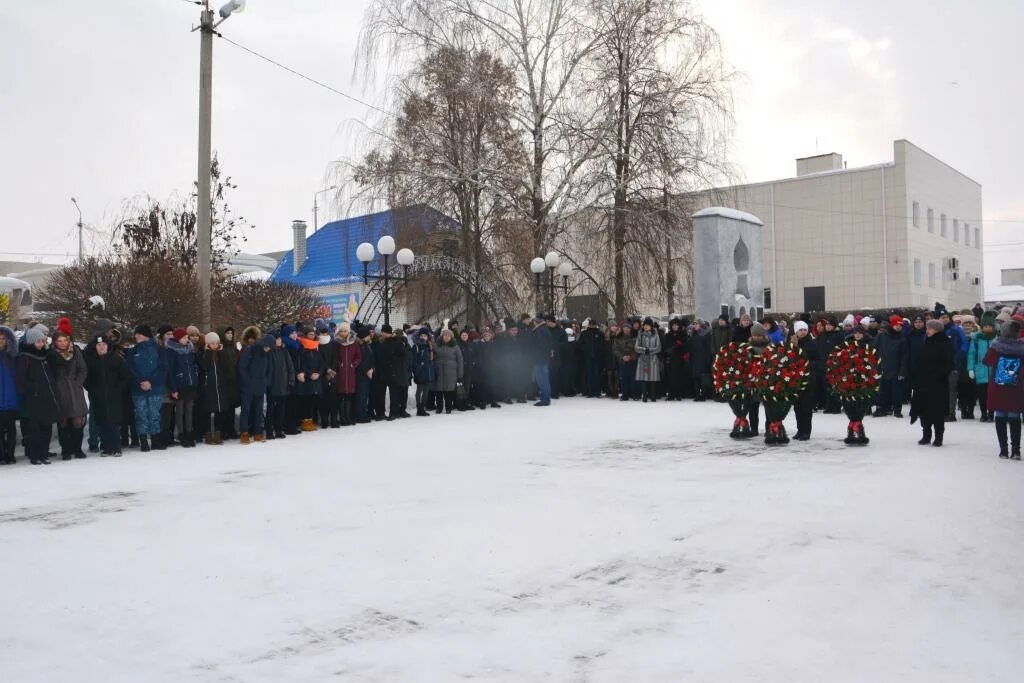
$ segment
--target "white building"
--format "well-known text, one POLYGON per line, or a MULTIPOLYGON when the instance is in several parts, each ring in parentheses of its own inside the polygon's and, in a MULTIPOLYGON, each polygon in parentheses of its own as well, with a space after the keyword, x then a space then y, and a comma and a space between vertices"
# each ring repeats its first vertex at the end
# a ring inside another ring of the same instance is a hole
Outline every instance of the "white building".
POLYGON ((787 312, 925 306, 941 301, 950 309, 968 308, 983 300, 982 185, 907 141, 894 141, 893 161, 857 168, 846 168, 840 154, 826 154, 797 160, 796 178, 719 188, 694 195, 694 211, 711 206, 726 206, 753 214, 764 222, 763 256, 766 309, 787 312))

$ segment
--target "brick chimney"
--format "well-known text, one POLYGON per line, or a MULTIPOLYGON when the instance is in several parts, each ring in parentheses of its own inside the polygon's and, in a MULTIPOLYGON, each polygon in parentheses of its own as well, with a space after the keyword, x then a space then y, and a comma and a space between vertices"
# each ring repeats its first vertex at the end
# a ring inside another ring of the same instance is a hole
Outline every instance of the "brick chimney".
POLYGON ((292 224, 293 234, 293 275, 297 275, 301 270, 307 259, 306 231, 307 227, 305 220, 294 220, 292 224))

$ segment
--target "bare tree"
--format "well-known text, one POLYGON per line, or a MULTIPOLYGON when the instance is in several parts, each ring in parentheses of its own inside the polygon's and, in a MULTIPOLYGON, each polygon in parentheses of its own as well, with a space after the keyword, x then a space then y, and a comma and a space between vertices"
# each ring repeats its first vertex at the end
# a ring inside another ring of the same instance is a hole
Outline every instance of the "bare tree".
POLYGON ((256 325, 265 330, 280 324, 300 319, 310 320, 316 317, 329 317, 317 310, 324 305, 321 297, 311 289, 290 283, 240 278, 228 278, 213 291, 213 305, 216 319, 224 323, 230 322, 240 325, 256 325))
POLYGON ((703 185, 726 170, 725 135, 731 122, 730 74, 724 66, 717 34, 682 0, 592 0, 594 15, 601 20, 593 29, 599 43, 585 66, 592 97, 607 103, 611 124, 607 134, 594 133, 601 141, 602 158, 593 166, 608 215, 601 232, 603 245, 611 254, 610 286, 616 315, 622 316, 639 301, 630 291, 657 289, 666 293, 666 304, 671 311, 676 305, 675 292, 679 273, 692 280, 692 253, 689 242, 687 208, 672 196, 703 185))

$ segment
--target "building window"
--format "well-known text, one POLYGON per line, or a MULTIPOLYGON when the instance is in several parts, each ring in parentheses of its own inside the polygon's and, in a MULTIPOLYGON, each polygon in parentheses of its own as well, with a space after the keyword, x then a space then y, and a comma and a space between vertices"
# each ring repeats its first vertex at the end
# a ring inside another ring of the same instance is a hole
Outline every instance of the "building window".
POLYGON ((934 213, 933 209, 929 208, 927 210, 927 231, 930 233, 934 233, 934 213))
POLYGON ((964 226, 964 242, 966 246, 970 246, 971 240, 970 228, 969 224, 965 223, 964 226))
POLYGON ((928 275, 929 287, 934 289, 936 286, 936 269, 934 263, 928 263, 928 275))
POLYGON ((953 222, 953 236, 954 242, 959 242, 960 229, 959 228, 959 220, 954 218, 952 224, 953 222))
POLYGON ((919 202, 912 202, 912 222, 913 226, 919 228, 920 226, 920 207, 919 202))
POLYGON ((940 276, 940 280, 941 288, 944 290, 948 288, 949 276, 947 266, 944 261, 941 266, 940 276))
POLYGON ((965 274, 965 284, 969 289, 973 287, 973 282, 971 272, 967 271, 965 274))
POLYGON ((940 214, 940 235, 944 238, 948 237, 947 226, 947 218, 945 214, 940 214))
POLYGON ((980 228, 975 227, 974 230, 975 248, 980 250, 981 241, 980 232, 980 228))
POLYGON ((772 308, 772 295, 771 288, 764 288, 763 292, 763 296, 764 306, 767 310, 772 308))
POLYGON ((921 286, 922 282, 922 263, 920 259, 914 259, 914 284, 917 286, 921 286))

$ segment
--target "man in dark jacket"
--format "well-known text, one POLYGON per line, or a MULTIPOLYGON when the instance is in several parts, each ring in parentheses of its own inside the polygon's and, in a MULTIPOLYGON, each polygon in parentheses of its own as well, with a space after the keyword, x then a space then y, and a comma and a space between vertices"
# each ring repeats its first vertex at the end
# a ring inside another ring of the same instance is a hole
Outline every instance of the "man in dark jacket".
POLYGON ((357 423, 362 424, 370 422, 370 416, 372 388, 372 381, 375 374, 375 352, 370 341, 370 329, 362 325, 356 333, 357 342, 360 346, 360 363, 356 373, 355 418, 357 423))
POLYGON ((937 312, 936 318, 944 325, 944 334, 950 340, 954 356, 954 368, 951 372, 948 381, 948 397, 949 409, 945 421, 952 422, 956 421, 956 415, 957 391, 959 379, 959 369, 965 365, 966 356, 969 346, 968 340, 962 328, 952 322, 948 312, 943 309, 937 312))
POLYGON ((265 442, 264 431, 265 427, 263 411, 265 398, 272 378, 272 355, 276 342, 272 335, 266 334, 261 336, 259 341, 245 346, 240 354, 237 366, 241 397, 240 440, 241 444, 248 444, 251 439, 257 442, 265 442))
POLYGON ((98 336, 89 343, 84 354, 88 369, 86 388, 89 394, 90 412, 97 431, 101 448, 101 457, 120 457, 122 453, 120 438, 120 427, 124 418, 123 411, 123 388, 132 380, 123 358, 112 350, 106 336, 98 336))
POLYGON ((47 341, 48 329, 42 325, 36 325, 25 332, 18 359, 17 385, 21 400, 21 407, 26 417, 23 427, 23 435, 26 440, 25 451, 32 465, 50 465, 48 447, 53 425, 58 420, 58 410, 53 369, 48 359, 47 341))
POLYGON ((267 391, 267 405, 265 423, 266 435, 268 439, 281 439, 286 438, 285 429, 285 416, 287 400, 295 384, 295 371, 291 356, 285 348, 280 335, 275 335, 273 348, 270 353, 270 373, 267 391))
POLYGON ((328 325, 323 321, 317 321, 317 333, 319 345, 319 352, 323 360, 325 372, 321 377, 321 389, 318 412, 321 428, 340 428, 340 399, 336 389, 336 378, 340 349, 340 345, 330 333, 328 325))
POLYGON ((154 341, 151 328, 143 323, 135 328, 135 346, 129 351, 126 361, 133 380, 131 388, 136 421, 142 452, 150 451, 150 442, 152 438, 152 448, 159 450, 167 449, 161 438, 161 425, 160 414, 164 399, 168 371, 165 353, 154 341))
POLYGON ((391 325, 382 325, 378 343, 374 346, 375 366, 372 386, 375 420, 380 421, 385 419, 394 420, 406 409, 401 400, 407 400, 407 379, 405 386, 401 385, 400 375, 409 368, 406 358, 408 351, 404 338, 394 336, 391 325), (385 416, 387 393, 390 392, 390 412, 385 416))
POLYGON ((580 348, 584 362, 585 377, 584 390, 584 397, 601 397, 601 383, 602 365, 605 354, 605 339, 596 319, 591 318, 587 329, 582 332, 577 343, 580 348))
POLYGON ((695 320, 685 345, 686 352, 688 357, 689 379, 692 385, 696 402, 702 402, 711 396, 711 369, 714 358, 712 347, 712 336, 710 330, 706 330, 702 320, 695 320))
POLYGON ((667 387, 666 400, 681 400, 687 392, 683 388, 691 379, 688 367, 688 353, 687 348, 688 336, 681 319, 672 319, 669 324, 669 330, 662 340, 662 352, 665 364, 665 383, 667 387))
POLYGON ((902 318, 894 314, 889 320, 888 328, 880 333, 875 339, 875 345, 880 357, 882 374, 880 390, 877 399, 877 407, 874 413, 875 418, 893 414, 902 419, 903 384, 909 370, 907 340, 903 333, 902 318))
POLYGON ((945 336, 943 323, 938 320, 932 320, 927 323, 926 330, 927 337, 911 371, 913 394, 911 405, 911 421, 921 419, 923 435, 918 444, 925 445, 931 443, 935 446, 942 446, 944 435, 944 419, 948 410, 948 379, 955 367, 954 354, 950 340, 945 336))
POLYGON ((567 356, 571 351, 566 333, 563 327, 559 325, 555 316, 549 313, 545 317, 544 321, 550 335, 552 347, 552 354, 549 365, 549 383, 551 387, 552 398, 559 399, 561 386, 561 371, 563 364, 569 364, 567 356))
POLYGON ((842 410, 840 400, 829 389, 825 375, 827 366, 827 360, 839 344, 843 342, 843 332, 839 328, 837 319, 833 316, 825 317, 825 331, 815 339, 817 364, 816 382, 817 386, 817 402, 826 414, 840 414, 842 410))
POLYGON ((534 405, 538 407, 550 406, 551 392, 549 370, 549 364, 552 353, 552 342, 550 332, 539 315, 534 321, 533 329, 529 334, 528 346, 529 354, 533 368, 533 375, 538 391, 538 400, 534 405))

